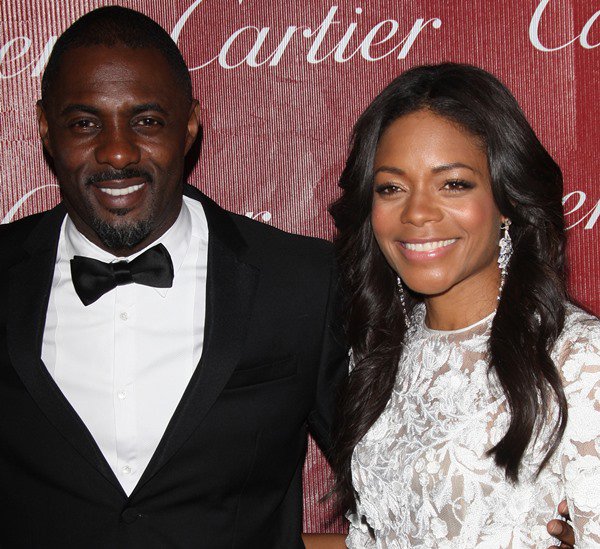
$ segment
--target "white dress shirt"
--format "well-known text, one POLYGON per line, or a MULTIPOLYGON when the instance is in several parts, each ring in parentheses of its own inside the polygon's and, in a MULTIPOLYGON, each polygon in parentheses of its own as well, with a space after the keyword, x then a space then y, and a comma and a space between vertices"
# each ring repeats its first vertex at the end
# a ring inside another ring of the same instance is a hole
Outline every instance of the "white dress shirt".
POLYGON ((116 257, 94 245, 77 230, 68 215, 62 225, 43 339, 42 359, 56 383, 89 430, 126 493, 130 495, 150 460, 200 359, 203 344, 208 248, 208 227, 203 209, 199 202, 184 197, 182 209, 174 225, 149 247, 162 243, 170 253, 175 268, 172 288, 156 288, 135 284, 119 286, 85 307, 75 292, 71 278, 70 261, 75 254, 108 262, 135 259, 143 250, 125 259, 116 257))

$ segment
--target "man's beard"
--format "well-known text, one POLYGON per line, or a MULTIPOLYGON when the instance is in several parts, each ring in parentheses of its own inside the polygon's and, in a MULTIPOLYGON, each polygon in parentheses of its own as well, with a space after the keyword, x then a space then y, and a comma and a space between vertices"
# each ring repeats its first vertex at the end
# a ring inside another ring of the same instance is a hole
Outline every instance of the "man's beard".
POLYGON ((131 223, 114 226, 94 216, 91 220, 92 227, 94 231, 106 248, 110 250, 128 250, 133 248, 145 239, 152 231, 154 224, 153 219, 146 219, 131 223))
MULTIPOLYGON (((106 248, 110 250, 128 250, 133 248, 145 239, 150 234, 154 227, 154 219, 152 215, 147 219, 117 225, 113 226, 95 215, 93 211, 89 211, 91 224, 94 231, 106 248)), ((148 172, 132 168, 127 168, 122 170, 109 170, 92 175, 87 180, 87 185, 97 184, 103 181, 136 178, 142 178, 146 180, 146 185, 152 184, 152 177, 148 172)), ((110 212, 117 216, 124 216, 129 213, 129 209, 117 209, 110 212)))

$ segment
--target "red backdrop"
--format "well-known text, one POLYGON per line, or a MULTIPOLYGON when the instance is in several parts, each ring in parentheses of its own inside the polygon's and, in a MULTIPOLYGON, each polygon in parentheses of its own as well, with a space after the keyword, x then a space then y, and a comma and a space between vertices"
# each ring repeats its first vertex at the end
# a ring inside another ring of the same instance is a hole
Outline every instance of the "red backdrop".
MULTIPOLYGON (((179 45, 191 70, 195 91, 202 105, 204 136, 200 159, 191 172, 189 180, 225 207, 294 232, 330 238, 333 230, 325 208, 337 194, 336 181, 344 160, 351 125, 363 108, 390 79, 413 65, 448 60, 474 63, 498 75, 514 93, 540 138, 563 169, 566 184, 565 205, 569 227, 570 285, 573 296, 596 313, 600 313, 599 279, 600 253, 600 193, 598 187, 600 131, 598 79, 600 64, 600 0, 369 0, 332 3, 325 0, 133 0, 114 2, 143 11, 163 25, 179 45)), ((60 199, 55 179, 45 163, 37 134, 34 105, 39 96, 40 74, 57 35, 84 12, 112 2, 79 0, 0 0, 0 221, 6 222, 53 206, 60 199)), ((328 472, 312 441, 305 469, 305 531, 336 531, 343 527, 339 519, 332 519, 318 497, 326 490, 328 472)))

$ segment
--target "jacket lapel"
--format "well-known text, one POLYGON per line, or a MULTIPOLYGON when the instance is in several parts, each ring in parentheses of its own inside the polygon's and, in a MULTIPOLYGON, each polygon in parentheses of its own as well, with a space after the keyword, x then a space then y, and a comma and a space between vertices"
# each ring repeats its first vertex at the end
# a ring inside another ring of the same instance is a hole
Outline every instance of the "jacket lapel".
POLYGON ((209 234, 204 343, 201 359, 193 375, 157 449, 133 493, 132 498, 144 484, 158 472, 189 437, 206 415, 226 384, 240 359, 259 277, 259 269, 243 260, 246 244, 236 225, 232 221, 229 214, 196 189, 186 187, 186 194, 202 203, 208 222, 209 234))
POLYGON ((14 368, 28 391, 47 418, 62 435, 71 443, 78 453, 97 469, 123 494, 121 487, 90 433, 58 387, 41 360, 42 342, 48 303, 54 271, 60 229, 65 213, 63 206, 58 206, 44 215, 37 227, 30 234, 24 247, 24 255, 21 261, 11 267, 9 275, 8 301, 10 314, 7 320, 7 342, 9 355, 14 368))

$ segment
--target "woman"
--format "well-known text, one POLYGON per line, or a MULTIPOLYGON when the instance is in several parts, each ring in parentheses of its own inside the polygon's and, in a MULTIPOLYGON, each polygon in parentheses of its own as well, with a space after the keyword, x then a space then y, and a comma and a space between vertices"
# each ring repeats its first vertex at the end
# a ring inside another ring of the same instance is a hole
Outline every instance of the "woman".
POLYGON ((449 548, 545 547, 553 543, 545 527, 566 495, 580 547, 600 547, 600 322, 569 303, 565 286, 565 244, 561 171, 540 143, 511 94, 493 75, 472 66, 448 64, 413 68, 394 80, 369 106, 355 125, 351 152, 340 182, 344 195, 330 208, 339 232, 337 241, 347 298, 347 332, 354 362, 342 400, 334 463, 339 497, 350 513, 351 525, 347 545, 352 548, 432 547, 449 548))

